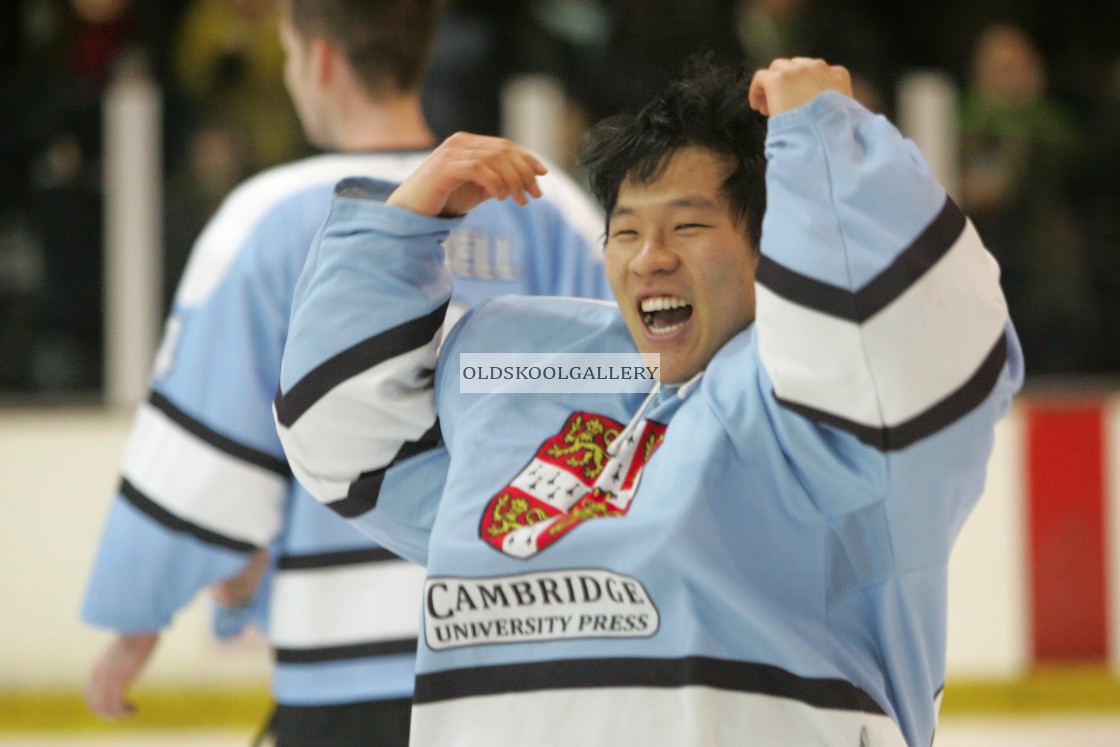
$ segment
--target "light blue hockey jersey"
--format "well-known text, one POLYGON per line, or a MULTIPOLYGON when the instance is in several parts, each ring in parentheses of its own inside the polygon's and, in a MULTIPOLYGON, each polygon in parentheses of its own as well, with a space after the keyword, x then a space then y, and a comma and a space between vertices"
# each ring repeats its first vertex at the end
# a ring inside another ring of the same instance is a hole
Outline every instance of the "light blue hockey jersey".
MULTIPOLYGON (((218 614, 219 627, 238 629, 251 614, 262 620, 275 652, 273 694, 280 704, 311 705, 408 696, 412 692, 422 570, 380 547, 310 497, 291 477, 275 432, 271 404, 276 393, 293 292, 312 240, 328 211, 333 184, 358 173, 396 182, 404 179, 428 154, 417 152, 320 155, 270 170, 247 181, 229 196, 198 239, 180 285, 153 372, 150 399, 139 407, 123 463, 120 491, 111 508, 81 612, 86 623, 124 632, 159 630, 201 589, 238 571, 256 548, 271 547, 275 565, 252 610, 218 614)), ((557 172, 545 178, 552 198, 527 212, 510 202, 489 201, 448 235, 441 259, 456 276, 455 306, 463 308, 502 293, 608 295, 598 242, 603 226, 600 214, 574 183, 557 172)))
POLYGON ((651 395, 463 393, 459 357, 467 353, 537 353, 543 365, 558 355, 635 351, 616 307, 569 299, 503 298, 486 303, 456 328, 435 358, 439 311, 453 287, 435 246, 456 224, 378 203, 379 184, 353 181, 341 186, 297 290, 275 414, 293 470, 319 500, 349 514, 355 525, 427 569, 412 735, 414 745, 773 745, 928 746, 933 736, 945 672, 947 563, 956 535, 982 491, 994 427, 1022 382, 1022 362, 994 263, 966 218, 931 177, 918 152, 889 122, 831 91, 769 121, 767 189, 755 322, 724 345, 698 379, 651 395), (376 405, 390 390, 411 405, 390 411, 376 405), (437 416, 443 442, 431 440, 437 416))

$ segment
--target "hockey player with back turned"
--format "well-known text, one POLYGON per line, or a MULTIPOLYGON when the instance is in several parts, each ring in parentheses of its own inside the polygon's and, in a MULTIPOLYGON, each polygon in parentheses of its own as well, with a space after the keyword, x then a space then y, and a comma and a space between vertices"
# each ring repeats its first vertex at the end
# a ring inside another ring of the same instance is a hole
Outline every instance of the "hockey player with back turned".
MULTIPOLYGON (((117 632, 92 669, 85 695, 93 712, 114 719, 132 712, 124 697, 174 614, 200 591, 215 583, 225 607, 217 615, 227 633, 249 618, 261 618, 274 652, 272 694, 277 703, 268 731, 280 746, 346 747, 407 743, 422 570, 397 558, 312 499, 291 477, 276 436, 271 410, 295 284, 314 235, 326 216, 334 183, 356 174, 400 182, 425 159, 435 142, 421 112, 419 84, 440 5, 432 0, 284 0, 280 19, 286 83, 309 140, 330 152, 269 170, 245 182, 232 193, 199 236, 174 303, 153 375, 151 397, 139 409, 123 465, 121 485, 108 519, 82 611, 85 622, 117 632)), ((601 215, 574 183, 557 173, 548 200, 528 210, 496 201, 474 213, 446 242, 447 262, 456 275, 455 305, 464 307, 503 293, 607 295, 598 243, 601 215)))

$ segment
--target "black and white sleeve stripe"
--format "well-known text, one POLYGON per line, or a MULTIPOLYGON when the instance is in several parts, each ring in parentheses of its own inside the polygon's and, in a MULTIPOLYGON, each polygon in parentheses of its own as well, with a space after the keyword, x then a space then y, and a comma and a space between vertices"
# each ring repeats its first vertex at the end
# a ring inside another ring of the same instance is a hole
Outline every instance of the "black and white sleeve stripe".
POLYGON ((948 197, 940 213, 896 260, 860 289, 853 291, 801 275, 764 256, 756 275, 759 352, 779 403, 812 419, 851 432, 862 441, 883 450, 901 449, 951 424, 983 401, 996 383, 1008 355, 1004 330, 1009 316, 998 282, 998 266, 983 246, 973 226, 948 197))
POLYGON ((380 483, 387 468, 397 461, 434 446, 438 441, 432 378, 436 352, 447 307, 446 303, 429 314, 366 339, 320 364, 285 392, 278 391, 274 405, 279 435, 297 478, 320 501, 349 519, 374 507, 380 483), (316 465, 314 474, 303 468, 304 463, 316 465))
POLYGON ((282 526, 284 501, 290 486, 290 473, 284 461, 220 434, 175 405, 164 396, 154 391, 138 411, 123 463, 120 496, 138 510, 171 530, 192 535, 208 544, 244 552, 268 545, 282 526))

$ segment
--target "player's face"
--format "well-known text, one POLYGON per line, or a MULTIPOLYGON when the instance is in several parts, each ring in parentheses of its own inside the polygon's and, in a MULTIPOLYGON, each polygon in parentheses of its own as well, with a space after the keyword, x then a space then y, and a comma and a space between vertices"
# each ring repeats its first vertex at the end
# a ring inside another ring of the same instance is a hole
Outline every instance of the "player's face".
POLYGON ((678 151, 660 176, 646 185, 626 180, 621 185, 616 206, 610 217, 605 256, 607 277, 639 352, 660 354, 661 380, 666 383, 682 383, 706 367, 718 350, 753 320, 755 304, 754 281, 758 260, 741 225, 734 221, 720 188, 729 172, 729 164, 708 150, 689 146, 678 151))

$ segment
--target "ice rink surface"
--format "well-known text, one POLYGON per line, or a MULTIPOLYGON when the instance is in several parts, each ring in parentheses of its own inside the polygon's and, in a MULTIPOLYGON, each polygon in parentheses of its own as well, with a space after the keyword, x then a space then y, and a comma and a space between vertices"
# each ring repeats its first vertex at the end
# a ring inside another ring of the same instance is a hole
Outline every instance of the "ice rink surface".
MULTIPOLYGON (((1031 717, 954 717, 944 719, 933 747, 1120 747, 1120 715, 1087 714, 1031 717)), ((0 747, 248 747, 253 735, 239 731, 167 731, 144 732, 35 734, 0 733, 0 747)))

